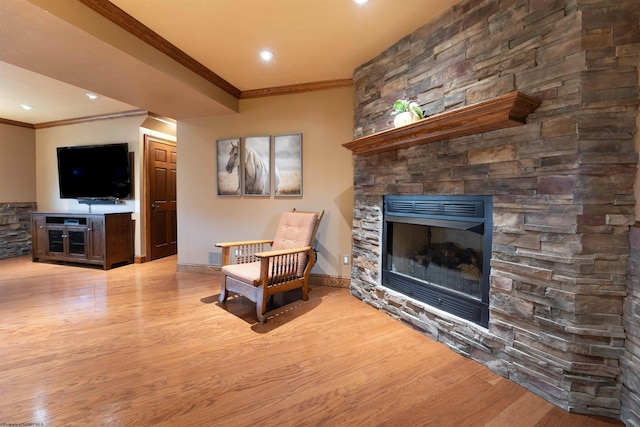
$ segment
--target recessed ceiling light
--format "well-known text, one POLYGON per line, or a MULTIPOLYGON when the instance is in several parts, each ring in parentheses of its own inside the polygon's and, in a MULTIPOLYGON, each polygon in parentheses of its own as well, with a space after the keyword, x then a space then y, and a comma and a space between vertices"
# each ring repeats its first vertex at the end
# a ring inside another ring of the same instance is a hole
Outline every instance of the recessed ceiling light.
POLYGON ((98 98, 98 95, 91 93, 86 93, 86 95, 89 99, 94 100, 98 98))
POLYGON ((274 56, 274 55, 271 51, 265 50, 264 50, 260 52, 260 56, 262 60, 266 61, 270 61, 274 56))
POLYGON ((33 106, 26 104, 20 104, 20 107, 25 110, 32 110, 33 108, 33 106))
POLYGON ((355 3, 360 4, 364 4, 369 0, 353 0, 355 3))

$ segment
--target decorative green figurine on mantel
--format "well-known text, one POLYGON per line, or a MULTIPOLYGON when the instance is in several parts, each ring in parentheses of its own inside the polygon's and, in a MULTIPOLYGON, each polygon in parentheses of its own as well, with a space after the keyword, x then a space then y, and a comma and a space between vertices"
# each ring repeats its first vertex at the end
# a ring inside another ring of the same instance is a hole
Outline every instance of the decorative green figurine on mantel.
POLYGON ((393 110, 390 115, 395 115, 394 124, 395 127, 403 126, 420 120, 424 118, 424 115, 422 110, 417 102, 408 98, 404 98, 394 102, 393 110))

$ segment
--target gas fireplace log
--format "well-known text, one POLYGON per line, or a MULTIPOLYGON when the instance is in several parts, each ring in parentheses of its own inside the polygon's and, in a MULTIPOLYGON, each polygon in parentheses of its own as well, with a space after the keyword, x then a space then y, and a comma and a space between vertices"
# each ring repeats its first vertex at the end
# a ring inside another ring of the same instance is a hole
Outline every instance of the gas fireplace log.
POLYGON ((442 243, 431 243, 427 245, 413 257, 414 261, 426 267, 431 263, 438 266, 453 269, 460 270, 465 278, 480 280, 482 276, 481 269, 482 262, 481 255, 471 248, 459 248, 454 242, 444 242, 442 243))

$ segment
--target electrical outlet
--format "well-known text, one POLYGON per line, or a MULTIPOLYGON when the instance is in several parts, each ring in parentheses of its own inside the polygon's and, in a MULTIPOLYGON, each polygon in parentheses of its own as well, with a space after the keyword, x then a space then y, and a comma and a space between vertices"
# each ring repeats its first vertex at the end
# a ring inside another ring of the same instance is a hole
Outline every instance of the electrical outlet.
POLYGON ((350 259, 349 255, 343 255, 342 257, 342 261, 343 265, 349 265, 350 261, 350 259))

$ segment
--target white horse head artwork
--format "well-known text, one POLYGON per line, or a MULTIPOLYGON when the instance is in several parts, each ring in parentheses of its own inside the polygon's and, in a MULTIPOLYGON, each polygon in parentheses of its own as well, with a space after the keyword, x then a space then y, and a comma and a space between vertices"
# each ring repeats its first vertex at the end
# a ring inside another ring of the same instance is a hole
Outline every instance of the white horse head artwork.
POLYGON ((245 194, 262 195, 268 195, 270 192, 269 167, 268 162, 265 162, 252 147, 245 146, 245 159, 244 170, 245 182, 244 186, 245 190, 245 194))
MULTIPOLYGON (((244 150, 244 194, 251 195, 270 195, 270 178, 269 159, 263 159, 254 148, 245 143, 244 150)), ((231 174, 236 169, 238 176, 238 192, 242 184, 242 179, 241 168, 239 167, 240 151, 239 142, 233 141, 230 148, 229 157, 225 169, 227 173, 231 174)), ((279 185, 279 176, 278 169, 275 167, 274 180, 274 186, 276 192, 279 185)))
POLYGON ((239 158, 240 154, 239 143, 238 141, 232 141, 228 160, 225 169, 227 173, 231 174, 235 168, 237 171, 237 187, 236 191, 239 195, 241 184, 241 173, 239 165, 239 158))

